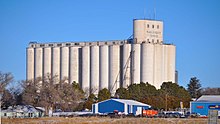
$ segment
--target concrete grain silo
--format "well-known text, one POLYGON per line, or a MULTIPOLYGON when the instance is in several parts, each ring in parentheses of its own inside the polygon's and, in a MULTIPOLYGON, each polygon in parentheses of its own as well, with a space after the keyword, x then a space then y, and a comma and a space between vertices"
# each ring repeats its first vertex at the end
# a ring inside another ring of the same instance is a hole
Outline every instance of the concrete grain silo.
POLYGON ((99 57, 100 61, 99 64, 101 65, 99 66, 100 70, 99 74, 100 78, 99 87, 100 90, 106 88, 108 89, 109 80, 108 76, 109 78, 109 49, 108 45, 104 45, 100 46, 100 54, 99 52, 100 58, 99 57))
POLYGON ((167 67, 168 63, 168 46, 170 45, 163 45, 162 48, 163 52, 162 50, 163 54, 162 58, 163 57, 162 59, 162 63, 164 68, 162 68, 162 74, 163 72, 162 76, 162 80, 163 78, 162 82, 167 82, 168 80, 168 75, 167 77, 168 73, 168 65, 167 67))
POLYGON ((168 63, 167 67, 168 69, 168 73, 167 77, 168 79, 167 80, 172 82, 175 83, 175 66, 176 62, 175 64, 176 55, 175 57, 176 53, 176 47, 173 45, 168 45, 168 63))
POLYGON ((161 81, 163 81, 162 77, 163 73, 162 74, 162 69, 164 65, 162 64, 163 62, 162 57, 163 59, 162 45, 158 44, 155 44, 154 47, 154 52, 155 50, 154 55, 154 81, 153 85, 158 89, 159 89, 163 82, 161 81))
POLYGON ((147 82, 153 85, 154 81, 154 72, 153 74, 154 70, 154 45, 149 43, 142 43, 141 46, 141 82, 147 83, 145 82, 147 82))
POLYGON ((89 42, 73 42, 51 43, 41 43, 31 42, 27 49, 27 62, 26 64, 27 72, 26 76, 27 80, 36 79, 50 73, 54 76, 57 76, 57 80, 61 80, 67 78, 66 82, 71 82, 76 81, 87 94, 91 93, 98 94, 98 91, 106 87, 111 92, 112 96, 120 86, 125 88, 129 85, 134 83, 147 82, 153 85, 158 89, 163 82, 169 82, 167 81, 175 82, 175 63, 176 49, 175 45, 163 43, 163 21, 140 19, 134 19, 133 24, 133 37, 126 40, 97 41, 89 42))
POLYGON ((90 75, 91 73, 90 80, 91 84, 90 91, 94 94, 98 94, 99 88, 99 46, 95 45, 96 46, 91 46, 90 49, 90 75))
POLYGON ((60 73, 61 80, 65 80, 65 82, 69 82, 66 80, 68 80, 69 72, 69 47, 61 47, 61 62, 60 60, 61 64, 61 75, 60 73))
POLYGON ((35 73, 35 78, 36 80, 39 76, 40 78, 44 75, 42 75, 43 71, 43 65, 42 67, 43 63, 43 49, 41 47, 37 47, 36 49, 35 47, 35 69, 34 67, 35 73))
POLYGON ((79 71, 79 47, 73 47, 75 46, 71 47, 70 48, 70 54, 69 52, 70 58, 70 62, 69 60, 70 64, 69 71, 70 72, 69 77, 69 81, 71 84, 74 80, 76 83, 79 83, 79 73, 78 75, 79 71))
POLYGON ((33 59, 35 58, 34 55, 35 57, 34 50, 35 52, 34 48, 30 47, 26 49, 27 54, 26 57, 27 61, 26 59, 26 70, 27 68, 26 72, 26 76, 27 80, 33 80, 34 78, 34 72, 35 68, 34 70, 34 64, 35 60, 33 59))
POLYGON ((140 83, 140 48, 141 50, 140 44, 133 44, 132 47, 132 71, 131 69, 132 73, 131 72, 133 79, 133 83, 138 83, 136 84, 140 83))
POLYGON ((60 78, 60 47, 53 47, 52 50, 52 76, 55 77, 56 76, 59 80, 60 78))
POLYGON ((90 85, 90 46, 83 46, 82 49, 82 80, 81 84, 82 82, 81 86, 83 90, 87 93, 89 93, 90 85))
POLYGON ((45 46, 44 50, 43 54, 44 52, 43 57, 43 72, 44 76, 48 76, 48 74, 51 74, 51 47, 46 47, 45 46))
POLYGON ((130 72, 131 66, 131 44, 123 44, 123 60, 122 64, 123 62, 122 67, 123 68, 122 75, 122 79, 121 83, 122 81, 122 86, 125 87, 129 86, 131 83, 131 70, 130 72))
POLYGON ((117 88, 119 88, 120 84, 120 72, 119 74, 120 69, 119 71, 120 66, 119 49, 120 49, 119 45, 110 45, 109 48, 109 89, 112 95, 114 95, 114 92, 115 94, 117 88))

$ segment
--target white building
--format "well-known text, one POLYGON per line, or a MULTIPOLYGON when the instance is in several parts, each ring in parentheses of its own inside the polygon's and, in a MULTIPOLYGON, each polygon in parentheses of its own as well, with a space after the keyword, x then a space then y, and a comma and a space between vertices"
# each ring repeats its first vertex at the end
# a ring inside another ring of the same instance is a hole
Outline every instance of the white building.
POLYGON ((27 49, 27 80, 30 80, 50 74, 58 76, 60 80, 66 80, 66 82, 71 82, 75 81, 80 84, 81 88, 85 91, 89 91, 95 94, 100 90, 104 88, 108 88, 113 95, 118 87, 126 87, 133 83, 147 82, 153 85, 157 88, 159 88, 163 82, 175 82, 175 63, 176 47, 171 44, 165 44, 163 41, 163 22, 154 20, 134 20, 133 39, 123 40, 104 41, 86 42, 72 42, 50 43, 41 43, 31 42, 27 49))

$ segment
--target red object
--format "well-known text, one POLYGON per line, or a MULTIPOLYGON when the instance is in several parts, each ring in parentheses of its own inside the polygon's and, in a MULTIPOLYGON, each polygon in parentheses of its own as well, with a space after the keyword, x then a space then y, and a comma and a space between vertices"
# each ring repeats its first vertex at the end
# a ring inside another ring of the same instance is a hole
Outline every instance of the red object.
POLYGON ((143 116, 152 117, 158 114, 158 111, 154 110, 143 110, 143 116))
POLYGON ((198 109, 203 109, 205 107, 203 106, 197 106, 198 109))

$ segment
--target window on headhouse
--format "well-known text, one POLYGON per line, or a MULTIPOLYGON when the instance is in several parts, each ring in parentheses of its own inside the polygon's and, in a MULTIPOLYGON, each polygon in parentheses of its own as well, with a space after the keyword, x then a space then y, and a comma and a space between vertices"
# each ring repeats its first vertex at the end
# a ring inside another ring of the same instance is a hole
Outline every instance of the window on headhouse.
POLYGON ((45 45, 44 44, 40 44, 40 47, 44 47, 45 45))
POLYGON ((50 47, 54 45, 53 44, 49 44, 50 47))
POLYGON ((70 46, 71 44, 70 43, 66 43, 66 46, 70 46))
POLYGON ((152 25, 152 28, 154 28, 154 25, 152 25))
POLYGON ((149 24, 147 24, 147 28, 149 28, 149 24))
POLYGON ((159 29, 159 25, 157 25, 157 29, 159 29))

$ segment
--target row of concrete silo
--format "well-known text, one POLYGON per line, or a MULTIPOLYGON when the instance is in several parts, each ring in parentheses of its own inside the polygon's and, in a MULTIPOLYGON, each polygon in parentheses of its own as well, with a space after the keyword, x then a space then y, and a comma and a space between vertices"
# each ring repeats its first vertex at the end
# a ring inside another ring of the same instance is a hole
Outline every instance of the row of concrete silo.
POLYGON ((37 79, 39 77, 43 77, 48 75, 46 74, 52 74, 52 76, 58 76, 58 80, 63 80, 67 82, 71 82, 75 81, 80 83, 80 85, 85 92, 89 91, 96 94, 98 93, 99 89, 107 88, 113 92, 120 86, 120 56, 122 56, 120 53, 120 44, 100 45, 88 45, 88 43, 83 46, 57 46, 51 47, 46 44, 42 46, 41 44, 35 44, 35 46, 27 48, 27 80, 33 79, 37 79))
POLYGON ((41 44, 35 44, 35 46, 27 48, 27 79, 35 79, 38 77, 46 76, 49 72, 53 76, 57 75, 59 79, 68 82, 72 82, 74 81, 79 82, 81 87, 84 91, 92 93, 97 94, 100 89, 106 88, 110 90, 113 95, 118 87, 126 87, 132 83, 148 82, 153 85, 157 88, 159 88, 163 81, 164 82, 170 81, 175 82, 175 46, 171 45, 159 44, 146 43, 136 44, 131 44, 127 42, 121 43, 118 42, 114 43, 103 44, 93 43, 91 46, 90 43, 86 43, 80 46, 73 45, 67 46, 63 45, 61 46, 53 45, 53 47, 48 46, 48 43, 41 47, 41 44))

